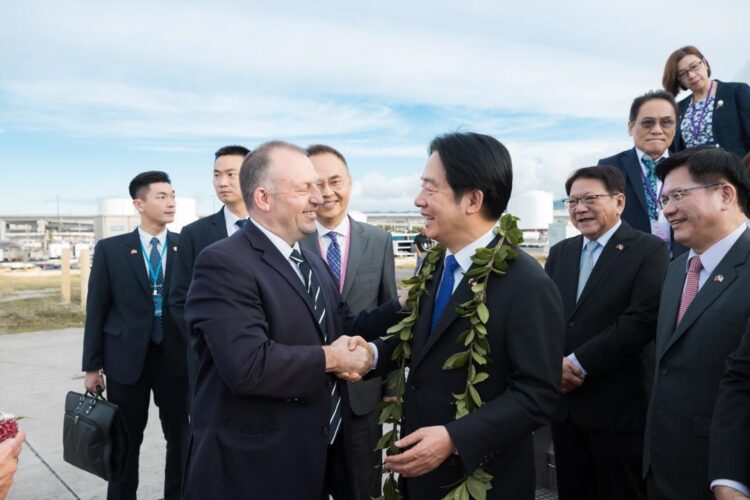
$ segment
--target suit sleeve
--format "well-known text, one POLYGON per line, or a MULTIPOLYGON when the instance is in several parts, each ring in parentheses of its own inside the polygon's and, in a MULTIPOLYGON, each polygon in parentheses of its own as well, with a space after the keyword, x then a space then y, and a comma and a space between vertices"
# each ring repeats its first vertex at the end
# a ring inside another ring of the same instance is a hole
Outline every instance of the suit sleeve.
MULTIPOLYGON (((556 409, 559 398, 561 381, 560 370, 563 353, 564 331, 563 306, 557 286, 540 270, 524 277, 523 291, 511 294, 508 303, 492 304, 492 308, 507 308, 512 312, 504 326, 506 334, 505 352, 510 364, 510 373, 505 391, 476 410, 460 419, 450 422, 446 426, 466 471, 473 471, 505 446, 520 439, 549 422, 556 409)), ((502 356, 504 353, 491 353, 490 356, 502 356)))
POLYGON ((296 398, 306 400, 318 399, 326 386, 325 359, 323 350, 320 345, 286 345, 269 339, 269 327, 264 310, 264 305, 254 275, 228 252, 210 247, 200 253, 195 263, 192 283, 186 304, 186 321, 192 335, 202 337, 213 359, 217 371, 232 393, 239 396, 259 396, 277 399, 296 398))
POLYGON ((171 280, 169 294, 169 306, 172 316, 177 324, 181 334, 187 341, 188 335, 187 326, 185 321, 184 312, 186 299, 192 276, 193 266, 195 259, 195 243, 192 231, 185 230, 180 233, 178 243, 178 251, 175 255, 175 262, 170 279, 171 280))
POLYGON ((100 370, 103 366, 104 335, 103 330, 108 314, 112 299, 106 252, 101 240, 95 247, 92 269, 89 277, 84 334, 82 362, 82 370, 86 372, 100 370))
POLYGON ((709 481, 723 479, 733 480, 750 487, 750 322, 749 322, 738 349, 728 358, 727 369, 721 381, 716 399, 709 438, 709 481))
POLYGON ((397 297, 397 288, 395 276, 395 262, 393 252, 393 246, 390 233, 387 233, 385 241, 383 268, 378 296, 378 304, 382 304, 397 297))
POLYGON ((573 352, 589 377, 596 377, 619 368, 625 358, 640 353, 645 345, 654 340, 662 285, 669 261, 667 245, 659 241, 642 261, 632 286, 628 306, 613 324, 578 347, 573 352))
POLYGON ((737 89, 736 96, 737 108, 740 124, 741 141, 746 153, 750 151, 750 86, 744 83, 739 83, 737 89))

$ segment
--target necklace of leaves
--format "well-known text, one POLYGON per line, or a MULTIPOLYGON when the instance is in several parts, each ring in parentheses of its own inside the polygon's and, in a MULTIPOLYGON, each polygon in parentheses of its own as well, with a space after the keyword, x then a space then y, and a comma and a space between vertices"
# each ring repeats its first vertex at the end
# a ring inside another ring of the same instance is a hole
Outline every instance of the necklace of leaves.
MULTIPOLYGON (((455 307, 458 316, 469 319, 470 327, 458 337, 457 341, 466 349, 449 357, 443 364, 444 370, 465 369, 468 374, 464 393, 453 394, 456 407, 455 418, 458 419, 474 411, 484 403, 475 386, 489 378, 489 374, 480 368, 489 362, 490 347, 486 326, 490 313, 486 301, 486 291, 488 280, 492 275, 503 276, 510 262, 518 256, 514 248, 523 241, 522 233, 517 226, 518 217, 505 213, 493 231, 499 238, 495 246, 490 248, 478 248, 471 259, 474 265, 466 274, 470 278, 469 284, 474 295, 470 300, 455 307)), ((383 341, 397 336, 400 340, 391 357, 398 365, 398 374, 389 384, 396 394, 394 399, 381 403, 380 424, 391 424, 394 428, 382 436, 376 447, 390 455, 401 453, 394 443, 399 439, 402 423, 403 407, 406 382, 406 368, 412 353, 413 328, 419 317, 420 300, 428 291, 427 283, 431 280, 446 251, 444 245, 439 245, 429 251, 418 274, 404 281, 409 288, 404 310, 406 317, 389 329, 383 341)), ((442 500, 485 500, 493 477, 480 466, 455 484, 442 500)), ((403 500, 394 472, 388 470, 383 489, 383 495, 378 500, 403 500)))

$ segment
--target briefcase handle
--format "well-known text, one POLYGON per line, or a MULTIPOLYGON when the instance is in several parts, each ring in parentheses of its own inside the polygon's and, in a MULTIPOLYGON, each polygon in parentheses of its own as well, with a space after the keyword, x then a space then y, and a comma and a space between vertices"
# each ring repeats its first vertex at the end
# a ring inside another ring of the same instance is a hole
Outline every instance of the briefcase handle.
POLYGON ((95 394, 87 390, 85 393, 80 395, 78 404, 77 405, 75 411, 77 414, 81 414, 81 409, 84 405, 87 400, 89 401, 88 406, 84 411, 86 415, 90 414, 94 407, 95 407, 98 400, 106 400, 102 393, 101 387, 97 386, 97 390, 95 394))

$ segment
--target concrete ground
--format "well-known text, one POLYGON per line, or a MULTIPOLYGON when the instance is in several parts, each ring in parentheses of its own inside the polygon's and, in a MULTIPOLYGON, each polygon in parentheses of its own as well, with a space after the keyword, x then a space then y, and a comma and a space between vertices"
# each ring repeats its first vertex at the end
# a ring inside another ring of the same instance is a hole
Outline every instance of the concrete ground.
MULTIPOLYGON (((0 334, 0 411, 28 417, 19 423, 28 437, 19 461, 19 467, 8 500, 106 499, 107 482, 65 463, 62 457, 62 433, 65 396, 69 390, 83 391, 83 375, 80 369, 83 331, 79 328, 19 334, 0 334)), ((138 493, 139 498, 149 500, 162 498, 165 444, 158 417, 158 410, 152 402, 140 456, 140 483, 138 493)), ((539 489, 537 499, 556 499, 554 493, 539 489)))

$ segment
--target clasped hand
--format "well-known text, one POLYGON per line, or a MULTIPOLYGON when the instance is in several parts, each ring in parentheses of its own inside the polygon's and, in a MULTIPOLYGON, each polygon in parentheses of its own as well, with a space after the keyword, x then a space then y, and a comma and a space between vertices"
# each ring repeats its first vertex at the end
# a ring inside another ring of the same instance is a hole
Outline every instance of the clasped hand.
POLYGON ((332 372, 340 378, 349 382, 357 382, 361 380, 363 376, 371 370, 373 366, 374 354, 366 340, 359 336, 354 336, 342 335, 331 344, 324 347, 326 362, 326 372, 332 372))

